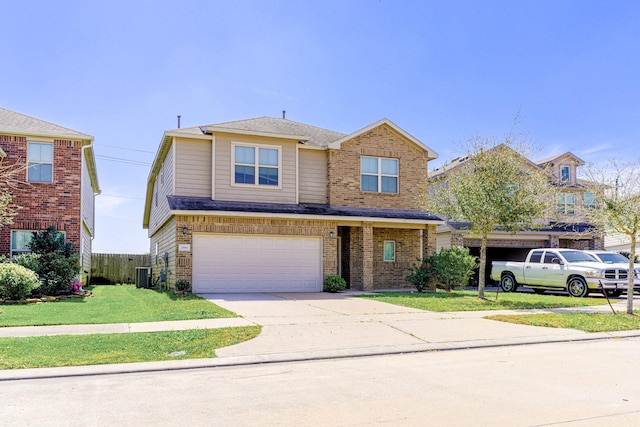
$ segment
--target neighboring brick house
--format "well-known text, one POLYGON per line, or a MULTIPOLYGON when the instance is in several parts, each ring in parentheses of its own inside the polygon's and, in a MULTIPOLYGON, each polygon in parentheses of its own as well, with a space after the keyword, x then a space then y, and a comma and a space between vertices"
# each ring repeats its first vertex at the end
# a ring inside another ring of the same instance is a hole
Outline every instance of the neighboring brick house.
POLYGON ((27 244, 33 232, 52 226, 63 232, 67 241, 73 243, 80 256, 82 283, 87 283, 88 275, 91 270, 91 249, 94 236, 94 196, 100 193, 93 150, 93 137, 88 135, 29 116, 0 108, 0 146, 6 155, 4 162, 12 163, 21 162, 27 166, 16 179, 22 182, 17 189, 13 189, 13 203, 20 208, 13 224, 0 228, 0 253, 8 256, 28 252, 27 244))
POLYGON ((321 292, 324 276, 339 274, 355 289, 406 287, 404 279, 416 258, 435 251, 435 226, 442 222, 438 217, 418 209, 414 202, 419 182, 427 177, 427 162, 437 157, 436 153, 386 118, 348 135, 280 118, 261 117, 252 119, 165 131, 148 179, 143 225, 149 232, 154 280, 162 276, 170 287, 178 279, 191 280, 194 292, 241 292, 274 291, 321 292))
MULTIPOLYGON (((520 232, 516 234, 497 230, 488 236, 487 249, 487 266, 494 260, 524 260, 530 248, 553 247, 583 249, 603 249, 603 235, 592 232, 593 227, 579 214, 583 207, 594 204, 594 195, 588 191, 584 181, 577 178, 577 169, 585 163, 572 153, 568 152, 535 162, 527 160, 526 164, 531 168, 545 168, 549 173, 551 183, 559 189, 557 204, 557 213, 553 219, 545 218, 540 219, 541 227, 520 232)), ((448 221, 437 228, 437 248, 449 248, 453 246, 468 247, 472 255, 479 255, 481 241, 478 237, 469 235, 469 223, 448 221)), ((449 163, 429 173, 429 180, 439 179, 469 161, 468 157, 454 159, 449 163)))

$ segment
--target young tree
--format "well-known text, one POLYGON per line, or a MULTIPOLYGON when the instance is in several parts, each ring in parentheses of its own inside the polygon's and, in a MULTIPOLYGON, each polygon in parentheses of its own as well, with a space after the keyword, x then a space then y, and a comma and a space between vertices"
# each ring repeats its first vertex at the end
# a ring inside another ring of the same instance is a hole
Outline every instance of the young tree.
MULTIPOLYGON (((637 242, 640 231, 640 159, 630 162, 611 160, 603 165, 591 165, 586 169, 585 177, 588 181, 586 185, 594 196, 595 203, 583 207, 584 215, 602 232, 623 234, 627 236, 630 242, 629 271, 633 273, 637 242)), ((634 274, 628 274, 627 313, 633 315, 633 296, 634 274)))
POLYGON ((529 228, 541 225, 540 220, 546 218, 553 210, 557 192, 550 182, 549 173, 527 160, 525 145, 514 142, 511 136, 506 136, 502 144, 495 144, 492 139, 477 137, 466 144, 467 159, 450 168, 447 173, 429 179, 428 192, 423 192, 418 201, 422 208, 442 215, 451 220, 469 222, 470 226, 469 233, 479 237, 481 241, 479 271, 478 298, 484 298, 487 242, 488 235, 498 229, 514 233, 529 228))
POLYGON ((17 178, 21 175, 26 168, 23 161, 19 161, 12 163, 7 162, 6 157, 0 156, 0 226, 10 225, 17 214, 20 207, 12 204, 13 198, 11 190, 19 188, 19 186, 24 183, 17 178))

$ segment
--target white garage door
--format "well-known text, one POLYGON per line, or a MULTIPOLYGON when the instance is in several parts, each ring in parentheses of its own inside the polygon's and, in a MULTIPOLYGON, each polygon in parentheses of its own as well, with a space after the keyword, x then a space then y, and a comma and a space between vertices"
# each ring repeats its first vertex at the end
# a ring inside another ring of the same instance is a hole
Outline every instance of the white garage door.
POLYGON ((322 250, 320 238, 258 236, 234 236, 195 234, 193 238, 193 288, 195 292, 205 293, 210 292, 222 293, 239 292, 322 292, 322 250))

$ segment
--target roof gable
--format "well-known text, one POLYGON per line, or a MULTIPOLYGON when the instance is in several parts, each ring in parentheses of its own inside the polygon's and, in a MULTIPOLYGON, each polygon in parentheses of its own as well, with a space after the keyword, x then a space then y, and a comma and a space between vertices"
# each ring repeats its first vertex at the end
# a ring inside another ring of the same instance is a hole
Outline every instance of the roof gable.
POLYGON ((576 165, 581 166, 585 164, 585 162, 573 153, 569 152, 562 153, 564 154, 557 155, 540 160, 535 163, 540 166, 545 166, 551 164, 556 164, 561 163, 568 160, 572 161, 576 163, 576 165))
POLYGON ((350 140, 366 133, 375 128, 386 125, 417 146, 427 154, 428 161, 439 157, 436 152, 425 145, 420 141, 388 119, 384 118, 348 135, 346 135, 339 139, 329 144, 327 148, 334 149, 340 149, 341 144, 346 141, 350 140))

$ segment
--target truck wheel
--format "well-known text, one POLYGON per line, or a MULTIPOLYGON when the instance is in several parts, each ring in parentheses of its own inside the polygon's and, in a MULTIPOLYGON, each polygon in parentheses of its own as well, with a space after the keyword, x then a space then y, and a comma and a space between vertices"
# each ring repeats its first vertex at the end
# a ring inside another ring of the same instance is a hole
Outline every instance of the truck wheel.
POLYGON ((618 297, 623 294, 623 290, 619 289, 610 289, 606 290, 606 292, 609 297, 618 297))
POLYGON ((575 276, 569 279, 567 286, 567 290, 570 296, 575 297, 585 297, 588 295, 589 291, 587 284, 583 278, 575 276))
POLYGON ((513 275, 509 273, 503 275, 501 279, 500 284, 501 289, 505 292, 512 292, 516 290, 517 288, 517 283, 513 275))

